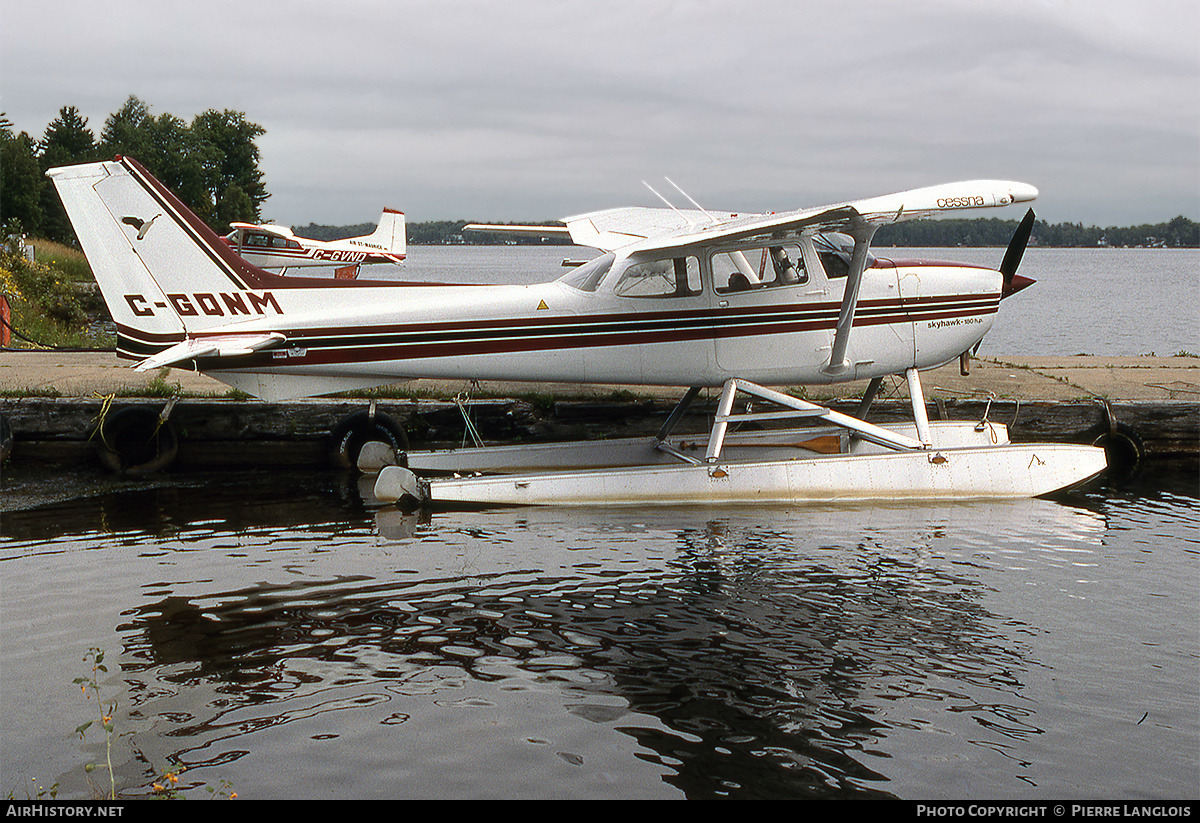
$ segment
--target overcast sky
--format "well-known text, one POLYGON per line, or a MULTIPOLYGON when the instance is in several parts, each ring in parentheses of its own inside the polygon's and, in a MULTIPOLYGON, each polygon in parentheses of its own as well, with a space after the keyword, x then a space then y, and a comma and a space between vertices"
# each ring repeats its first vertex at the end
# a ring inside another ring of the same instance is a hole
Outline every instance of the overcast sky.
POLYGON ((238 110, 267 130, 258 142, 269 197, 263 216, 294 225, 373 222, 384 205, 406 211, 408 219, 543 220, 617 205, 661 205, 641 181, 668 195, 668 176, 706 207, 738 211, 786 210, 972 177, 1012 179, 1037 185, 1041 218, 1105 226, 1162 222, 1181 213, 1200 220, 1200 5, 1193 0, 835 0, 635 0, 493 0, 287 0, 179 2, 130 0, 0 0, 0 107, 17 128, 38 139, 62 106, 77 106, 95 134, 130 95, 186 121, 210 108, 238 110))

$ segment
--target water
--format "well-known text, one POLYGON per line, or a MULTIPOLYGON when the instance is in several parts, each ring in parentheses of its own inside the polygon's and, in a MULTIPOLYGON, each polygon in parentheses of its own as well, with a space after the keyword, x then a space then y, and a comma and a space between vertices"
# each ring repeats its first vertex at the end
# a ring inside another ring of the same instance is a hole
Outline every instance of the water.
POLYGON ((409 516, 365 502, 352 480, 326 473, 170 477, 2 515, 2 785, 17 796, 57 782, 61 797, 91 797, 85 763, 104 761, 102 737, 71 734, 95 712, 71 680, 86 673, 88 648, 107 650, 104 698, 116 702, 114 763, 119 785, 131 793, 172 762, 182 762, 189 797, 229 785, 243 798, 680 798, 685 797, 1176 798, 1197 796, 1200 701, 1196 563, 1200 552, 1200 506, 1194 477, 1161 478, 1129 488, 1099 487, 1061 499, 935 506, 805 507, 769 509, 518 510, 409 516))
MULTIPOLYGON (((1041 357, 1086 354, 1105 356, 1170 356, 1181 352, 1200 353, 1200 249, 1054 249, 1033 247, 1026 251, 1019 272, 1036 280, 1036 284, 1003 303, 1000 316, 980 351, 981 356, 1041 357)), ((401 266, 370 269, 370 276, 451 282, 539 282, 563 276, 562 259, 585 260, 596 255, 594 250, 572 247, 433 247, 411 247, 409 259, 401 266)), ((948 260, 997 267, 1005 250, 988 248, 934 249, 875 249, 880 256, 948 260)))
MULTIPOLYGON (((1029 248, 1018 271, 1037 283, 1003 303, 998 320, 984 342, 980 355, 1036 357, 1087 354, 1102 356, 1170 356, 1181 352, 1200 353, 1200 249, 1067 249, 1029 248)), ((1002 249, 880 249, 879 255, 916 256, 971 262, 996 267, 1004 256, 1002 249)))
MULTIPOLYGON (((242 798, 1050 798, 1174 799, 1200 796, 1200 585, 1200 491, 1195 474, 1151 474, 1129 486, 1100 485, 1053 500, 926 506, 809 506, 766 509, 518 510, 409 516, 373 504, 354 479, 324 472, 179 474, 131 483, 75 467, 68 478, 5 466, 0 498, 0 789, 20 799, 56 785, 59 798, 87 798, 108 787, 104 743, 97 726, 74 734, 97 710, 72 680, 89 673, 88 649, 105 649, 102 700, 115 704, 112 758, 119 791, 135 796, 173 763, 184 764, 180 786, 189 798, 232 789, 242 798)), ((985 345, 1004 355, 1195 353, 1196 252, 1030 249, 1022 270, 1040 281, 1011 302, 985 345)), ((417 248, 403 276, 448 280, 446 266, 466 266, 464 279, 533 282, 561 272, 557 262, 579 250, 417 248)), ((932 251, 932 255, 989 262, 1000 250, 932 251)))

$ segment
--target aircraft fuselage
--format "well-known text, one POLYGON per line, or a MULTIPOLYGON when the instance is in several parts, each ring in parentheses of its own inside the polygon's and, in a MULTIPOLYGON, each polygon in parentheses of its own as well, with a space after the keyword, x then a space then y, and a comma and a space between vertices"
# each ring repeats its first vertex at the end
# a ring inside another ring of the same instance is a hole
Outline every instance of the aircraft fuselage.
MULTIPOLYGON (((928 369, 948 362, 975 345, 991 327, 1000 303, 1001 277, 997 271, 975 267, 879 260, 864 272, 847 358, 851 369, 833 375, 827 368, 845 281, 809 265, 804 282, 725 291, 713 259, 701 258, 695 292, 643 295, 618 293, 619 268, 628 261, 616 259, 607 275, 590 292, 564 280, 532 285, 369 285, 339 289, 283 288, 167 296, 171 311, 188 314, 192 328, 206 318, 226 334, 232 321, 242 332, 280 332, 288 339, 285 346, 232 361, 204 358, 196 366, 237 386, 245 382, 238 375, 263 372, 294 376, 304 394, 326 381, 335 392, 348 380, 358 385, 418 378, 510 381, 717 386, 734 376, 769 385, 832 383, 901 373, 908 368, 928 369)), ((152 352, 137 345, 127 353, 141 358, 152 352)), ((248 378, 256 394, 265 390, 258 380, 248 378)), ((147 297, 136 296, 137 305, 147 307, 147 297)))

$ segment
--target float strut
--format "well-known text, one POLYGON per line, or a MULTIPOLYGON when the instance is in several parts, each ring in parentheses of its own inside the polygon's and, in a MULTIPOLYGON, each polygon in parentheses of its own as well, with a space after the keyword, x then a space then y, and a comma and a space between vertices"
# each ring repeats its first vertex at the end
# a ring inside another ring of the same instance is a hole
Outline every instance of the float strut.
POLYGON ((693 386, 686 392, 684 396, 675 407, 661 428, 656 436, 656 442, 664 442, 670 435, 676 425, 687 409, 701 391, 701 387, 697 386, 693 386))
POLYGON ((916 368, 908 368, 905 373, 909 389, 918 438, 924 448, 931 448, 930 430, 926 407, 918 371, 916 368))

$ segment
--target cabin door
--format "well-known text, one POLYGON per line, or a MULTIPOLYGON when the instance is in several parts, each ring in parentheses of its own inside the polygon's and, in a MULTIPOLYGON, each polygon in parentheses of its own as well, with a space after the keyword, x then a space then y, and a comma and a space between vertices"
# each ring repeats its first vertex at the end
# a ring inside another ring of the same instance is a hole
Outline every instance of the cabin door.
POLYGON ((783 379, 788 375, 813 372, 827 359, 833 328, 826 328, 820 316, 821 304, 828 300, 824 276, 812 277, 800 245, 792 241, 774 246, 762 245, 711 254, 708 259, 712 282, 712 307, 714 311, 714 347, 717 366, 727 374, 768 383, 783 379))

